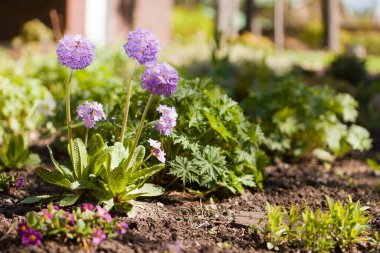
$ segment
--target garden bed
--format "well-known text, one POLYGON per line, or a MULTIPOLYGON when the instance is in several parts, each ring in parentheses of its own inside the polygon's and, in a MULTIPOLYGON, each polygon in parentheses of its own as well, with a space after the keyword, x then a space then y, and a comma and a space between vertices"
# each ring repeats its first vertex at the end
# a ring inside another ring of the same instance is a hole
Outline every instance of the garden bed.
MULTIPOLYGON (((266 178, 264 182, 265 192, 251 191, 246 190, 243 195, 231 197, 226 193, 219 192, 217 196, 202 197, 182 191, 179 187, 175 190, 169 190, 164 196, 154 199, 140 200, 135 203, 135 210, 131 217, 124 217, 130 228, 127 234, 116 240, 106 240, 97 247, 90 246, 90 252, 163 252, 165 242, 170 244, 181 243, 183 252, 247 252, 266 251, 266 242, 261 236, 248 234, 248 226, 257 224, 261 218, 265 218, 265 204, 280 205, 288 207, 292 204, 304 205, 306 203, 313 209, 321 208, 327 210, 326 196, 346 202, 349 195, 356 201, 360 201, 362 205, 370 207, 367 213, 374 218, 370 221, 371 233, 380 229, 379 206, 380 197, 375 186, 380 182, 380 176, 360 161, 352 159, 345 159, 335 163, 331 168, 319 164, 306 161, 295 165, 280 163, 266 169, 266 178)), ((24 205, 18 202, 24 197, 39 194, 50 194, 60 190, 42 182, 33 174, 31 169, 19 173, 26 178, 26 183, 19 194, 9 196, 4 194, 0 195, 0 252, 26 252, 17 235, 15 224, 24 219, 28 211, 40 209, 32 205, 24 205)), ((55 241, 46 241, 43 246, 32 248, 35 252, 75 252, 86 251, 78 245, 55 241)), ((353 252, 358 250, 367 252, 371 251, 371 246, 367 243, 361 243, 353 252)), ((280 250, 292 251, 292 249, 280 248, 280 250)), ((124 219, 122 214, 113 214, 124 219)))

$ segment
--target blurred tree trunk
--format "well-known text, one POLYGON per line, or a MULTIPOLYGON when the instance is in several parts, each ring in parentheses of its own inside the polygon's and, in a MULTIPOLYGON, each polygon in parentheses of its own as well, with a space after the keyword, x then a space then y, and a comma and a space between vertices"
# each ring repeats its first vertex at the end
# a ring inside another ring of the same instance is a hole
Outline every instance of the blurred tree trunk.
POLYGON ((274 10, 274 39, 276 47, 279 51, 284 49, 284 36, 285 38, 284 29, 285 7, 285 0, 277 0, 275 1, 274 10))
POLYGON ((255 0, 245 0, 245 4, 244 9, 246 21, 245 27, 242 30, 242 32, 253 32, 253 26, 254 18, 256 14, 256 11, 255 0))
POLYGON ((223 37, 232 37, 237 35, 238 34, 238 30, 234 23, 234 19, 235 15, 238 11, 239 7, 239 0, 216 0, 216 29, 222 33, 223 37))
POLYGON ((340 21, 339 0, 322 0, 322 11, 324 30, 324 46, 328 48, 330 50, 336 53, 339 49, 339 43, 340 21))

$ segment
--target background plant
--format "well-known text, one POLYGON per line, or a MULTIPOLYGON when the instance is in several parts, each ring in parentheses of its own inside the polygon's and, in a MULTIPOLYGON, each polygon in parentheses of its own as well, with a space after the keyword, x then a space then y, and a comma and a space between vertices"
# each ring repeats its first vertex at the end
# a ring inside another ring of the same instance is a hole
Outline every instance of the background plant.
POLYGON ((317 252, 329 252, 337 247, 341 249, 350 249, 356 244, 369 240, 368 231, 370 218, 367 214, 367 207, 362 207, 359 202, 354 203, 350 196, 346 205, 338 201, 334 201, 326 197, 329 209, 325 211, 318 209, 314 211, 307 206, 302 208, 293 206, 287 212, 283 206, 273 206, 267 203, 267 208, 266 208, 268 223, 262 228, 253 229, 252 231, 263 233, 266 237, 271 247, 287 244, 295 248, 308 249, 317 252))
POLYGON ((55 106, 55 101, 50 93, 38 80, 19 76, 7 77, 0 74, 0 95, 1 99, 0 104, 0 134, 2 138, 2 146, 0 152, 1 168, 7 170, 17 168, 21 168, 39 163, 39 156, 30 152, 28 143, 32 135, 37 135, 42 132, 48 132, 53 130, 51 124, 47 122, 47 116, 53 113, 55 106), (42 127, 46 124, 45 128, 42 127))
POLYGON ((330 154, 334 156, 341 156, 351 150, 357 150, 361 151, 368 150, 371 146, 371 140, 366 129, 360 126, 354 124, 358 114, 357 108, 358 104, 350 95, 342 93, 337 93, 330 88, 326 87, 309 87, 295 80, 291 79, 254 90, 244 102, 243 106, 249 115, 260 123, 267 138, 265 142, 266 146, 277 155, 297 157, 308 156, 312 154, 322 159, 331 160, 332 158, 330 154))

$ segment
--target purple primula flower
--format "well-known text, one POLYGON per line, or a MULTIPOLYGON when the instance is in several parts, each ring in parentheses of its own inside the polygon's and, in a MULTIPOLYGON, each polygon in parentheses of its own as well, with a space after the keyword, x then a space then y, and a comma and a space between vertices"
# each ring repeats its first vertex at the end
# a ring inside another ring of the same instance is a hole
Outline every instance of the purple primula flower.
POLYGON ((128 37, 128 42, 124 45, 124 49, 128 57, 132 58, 136 60, 141 64, 144 64, 148 62, 156 60, 161 49, 160 43, 156 36, 155 36, 150 32, 146 30, 140 29, 136 29, 135 31, 129 32, 128 37))
POLYGON ((23 178, 21 177, 17 177, 15 181, 12 185, 12 188, 15 190, 19 190, 24 183, 25 182, 23 178))
POLYGON ((41 235, 41 233, 34 230, 35 229, 30 228, 27 232, 22 235, 22 244, 25 246, 37 246, 41 244, 42 233, 41 235))
POLYGON ((103 105, 97 102, 90 102, 86 101, 83 105, 78 106, 77 110, 78 118, 83 118, 85 127, 89 128, 93 128, 94 127, 96 122, 102 119, 106 119, 106 117, 103 109, 103 105))
POLYGON ((56 50, 59 62, 64 65, 72 69, 82 69, 90 65, 94 58, 95 54, 94 50, 94 46, 89 40, 84 38, 80 35, 65 35, 59 42, 56 50))
POLYGON ((75 219, 73 215, 68 211, 66 211, 65 214, 67 219, 70 224, 71 222, 71 225, 74 225, 75 223, 75 219))
POLYGON ((181 253, 182 251, 182 246, 181 242, 177 241, 173 244, 175 245, 165 242, 163 248, 164 246, 164 250, 165 250, 169 253, 181 253))
POLYGON ((103 230, 99 229, 95 230, 95 231, 92 236, 93 236, 92 242, 96 245, 97 245, 101 242, 106 239, 106 236, 103 230))
POLYGON ((60 210, 58 209, 60 209, 58 205, 54 205, 52 206, 54 211, 56 212, 60 210))
POLYGON ((124 222, 120 222, 116 224, 116 227, 119 234, 125 234, 127 231, 129 227, 128 224, 127 224, 123 221, 124 222))
POLYGON ((92 211, 94 210, 94 205, 90 203, 86 203, 82 204, 82 208, 81 206, 82 212, 83 212, 87 210, 92 211))
POLYGON ((157 141, 152 139, 148 139, 149 145, 150 145, 152 149, 151 151, 152 155, 156 157, 161 163, 165 163, 166 159, 165 157, 166 153, 162 150, 161 149, 161 143, 157 141))
POLYGON ((26 222, 27 221, 24 221, 18 224, 18 228, 17 231, 20 236, 21 236, 29 231, 30 229, 26 222))
POLYGON ((157 123, 156 126, 157 131, 159 131, 162 135, 167 136, 171 133, 173 128, 176 126, 176 122, 178 115, 174 107, 169 107, 165 105, 159 105, 157 111, 161 113, 162 114, 157 123))
POLYGON ((146 64, 146 68, 142 76, 141 81, 141 86, 145 89, 154 94, 163 95, 167 97, 171 96, 176 90, 179 79, 178 73, 173 67, 166 63, 154 62, 150 62, 146 64))
POLYGON ((46 221, 51 221, 53 217, 51 213, 48 211, 50 210, 44 209, 41 211, 43 219, 48 220, 46 221))
POLYGON ((103 218, 103 219, 109 223, 112 221, 112 217, 111 216, 106 209, 102 208, 101 206, 97 206, 96 209, 97 209, 96 216, 99 217, 103 218))

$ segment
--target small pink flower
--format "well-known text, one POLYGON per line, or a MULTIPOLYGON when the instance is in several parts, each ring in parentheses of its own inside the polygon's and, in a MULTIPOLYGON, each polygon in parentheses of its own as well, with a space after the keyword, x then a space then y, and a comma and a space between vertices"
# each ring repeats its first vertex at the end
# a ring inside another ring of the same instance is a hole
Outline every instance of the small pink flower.
POLYGON ((52 219, 52 214, 46 209, 44 209, 41 211, 43 219, 48 220, 46 221, 51 221, 52 219))
POLYGON ((128 224, 127 224, 124 222, 121 222, 117 223, 116 227, 119 234, 125 234, 127 231, 129 227, 128 224))
POLYGON ((97 210, 96 215, 97 217, 101 217, 102 218, 108 222, 111 222, 112 221, 112 217, 111 216, 106 209, 102 208, 101 206, 97 206, 96 208, 97 210))
POLYGON ((94 205, 90 203, 85 203, 83 204, 82 205, 82 212, 87 211, 85 210, 93 211, 94 209, 94 205))
POLYGON ((98 229, 93 233, 93 237, 92 242, 96 245, 97 245, 102 242, 102 241, 106 239, 106 236, 103 230, 99 229, 98 229))
POLYGON ((72 224, 70 225, 74 225, 75 223, 75 219, 73 215, 68 211, 65 212, 65 213, 68 221, 72 224))

